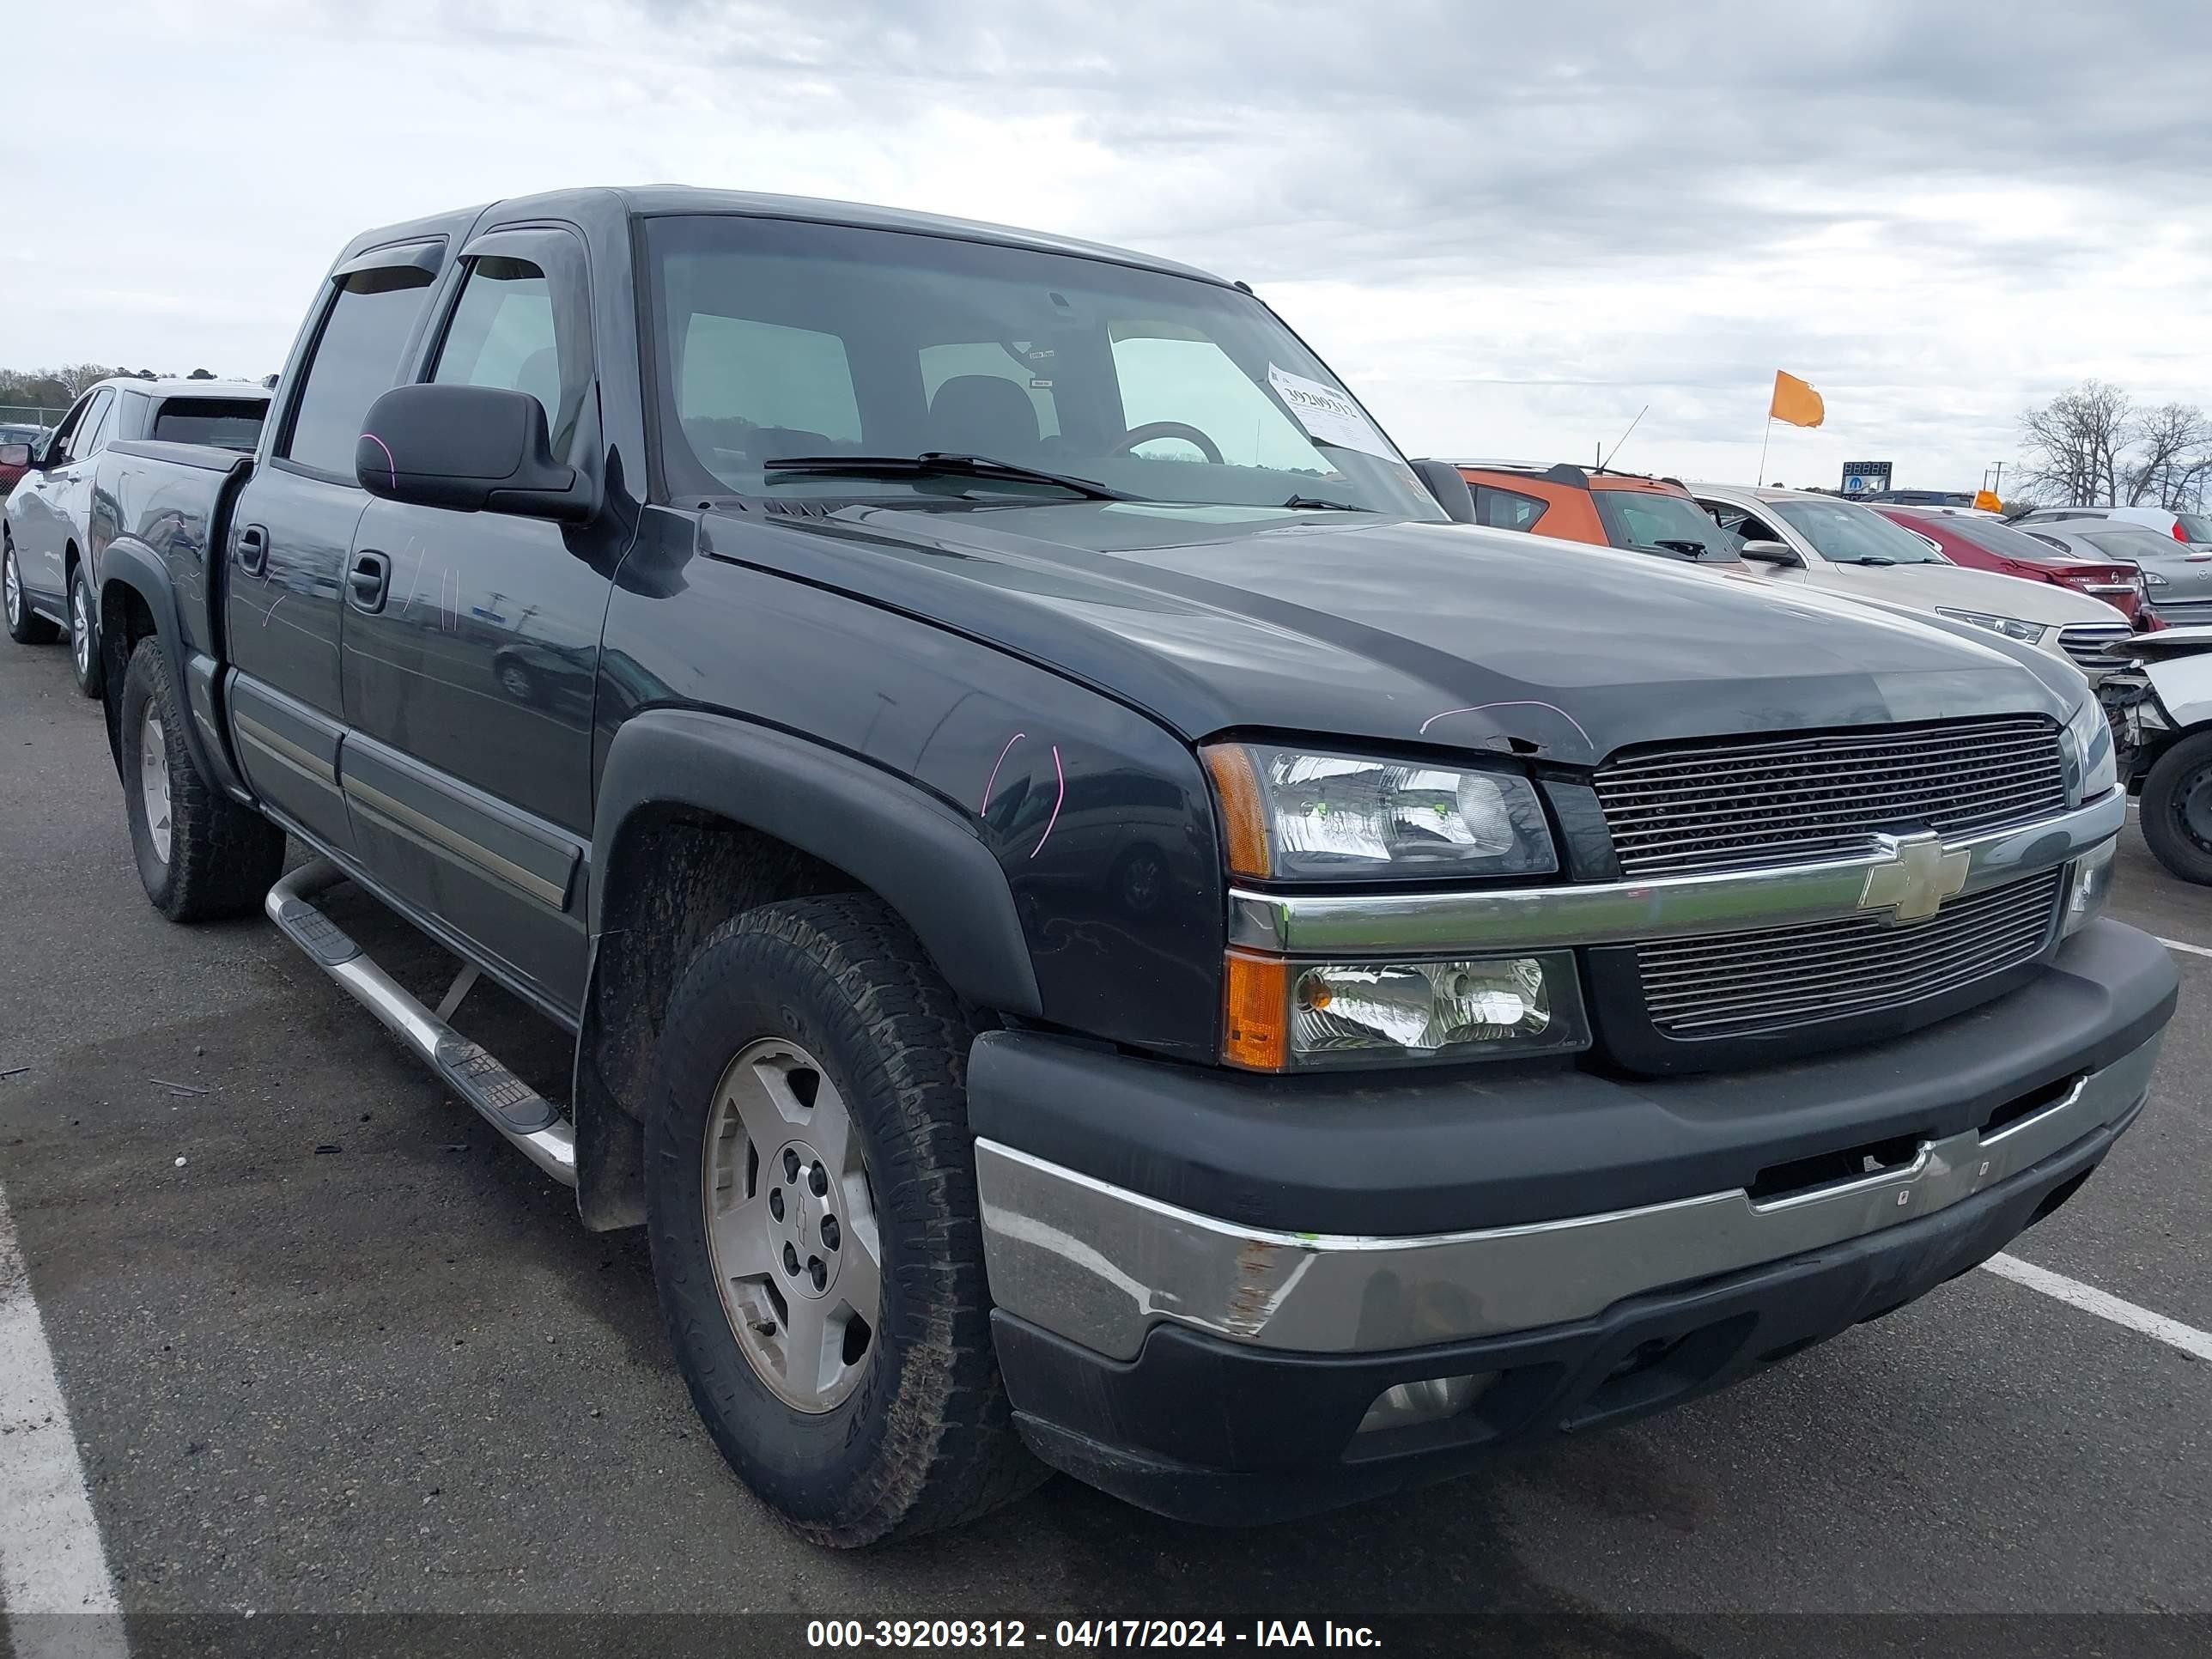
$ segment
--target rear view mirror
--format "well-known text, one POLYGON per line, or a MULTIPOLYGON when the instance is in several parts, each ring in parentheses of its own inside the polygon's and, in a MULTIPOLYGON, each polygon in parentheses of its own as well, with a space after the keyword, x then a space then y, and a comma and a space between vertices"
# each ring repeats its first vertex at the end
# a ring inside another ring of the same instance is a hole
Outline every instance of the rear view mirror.
POLYGON ((453 385, 411 385, 388 391, 371 405, 356 449, 356 472, 362 488, 382 499, 461 511, 489 511, 562 520, 587 519, 593 506, 586 480, 552 457, 544 408, 533 395, 513 390, 453 385))
POLYGON ((31 463, 32 448, 29 444, 22 442, 0 443, 0 466, 27 468, 31 463))
POLYGON ((1768 540, 1753 540, 1743 543, 1739 550, 1740 556, 1746 560, 1792 568, 1802 568, 1802 560, 1796 552, 1784 543, 1768 540))
POLYGON ((1477 520, 1471 489, 1458 469, 1446 461, 1430 459, 1412 460, 1410 465, 1454 523, 1473 524, 1477 520))

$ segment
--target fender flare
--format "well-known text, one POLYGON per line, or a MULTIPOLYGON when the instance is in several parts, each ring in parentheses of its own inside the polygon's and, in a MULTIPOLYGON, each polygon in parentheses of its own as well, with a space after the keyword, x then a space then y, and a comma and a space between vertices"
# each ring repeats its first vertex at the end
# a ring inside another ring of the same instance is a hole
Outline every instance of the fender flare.
MULTIPOLYGON (((200 775, 234 797, 243 797, 243 787, 219 741, 208 741, 213 719, 213 659, 197 683, 186 655, 176 595, 166 564, 141 544, 118 537, 91 557, 100 604, 100 650, 107 657, 108 645, 105 619, 110 590, 118 586, 135 592, 147 606, 179 696, 191 715, 185 723, 184 741, 200 775)), ((107 659, 109 694, 104 697, 112 751, 120 769, 119 711, 125 663, 107 659)))
MULTIPOLYGON (((848 754, 741 718, 690 709, 663 708, 641 712, 617 728, 599 778, 591 860, 594 875, 611 869, 623 826, 641 807, 675 805, 710 812, 770 836, 844 872, 877 894, 908 923, 955 990, 975 1004, 1001 1012, 1035 1016, 1042 1012, 1041 998, 1024 932, 1005 872, 968 817, 915 785, 848 754)), ((594 878, 588 896, 588 928, 594 939, 602 933, 605 882, 594 878)))

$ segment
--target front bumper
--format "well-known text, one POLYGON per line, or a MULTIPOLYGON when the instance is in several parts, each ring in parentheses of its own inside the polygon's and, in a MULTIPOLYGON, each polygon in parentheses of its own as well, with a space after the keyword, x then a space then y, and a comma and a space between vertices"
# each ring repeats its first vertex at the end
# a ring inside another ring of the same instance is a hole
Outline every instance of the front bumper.
POLYGON ((1462 1469, 1506 1447, 1649 1411, 1717 1386, 1898 1305, 1975 1265, 2067 1198, 2141 1107, 2175 990, 2170 959, 2135 930, 2099 922, 2075 937, 2028 987, 1979 1011, 1875 1049, 1731 1076, 1626 1083, 1559 1069, 1365 1088, 1218 1079, 1027 1036, 984 1038, 971 1065, 971 1113, 1000 1362, 1021 1430, 1045 1459, 1146 1506, 1199 1519, 1248 1521, 1300 1512, 1462 1469), (1472 1375, 1494 1377, 1468 1411, 1417 1426, 1358 1432, 1377 1395, 1401 1382, 1472 1375), (1053 1060, 1092 1069, 1094 1085, 1010 1098, 1053 1060), (1137 1082, 1150 1081, 1161 1111, 1135 1107, 1137 1082))

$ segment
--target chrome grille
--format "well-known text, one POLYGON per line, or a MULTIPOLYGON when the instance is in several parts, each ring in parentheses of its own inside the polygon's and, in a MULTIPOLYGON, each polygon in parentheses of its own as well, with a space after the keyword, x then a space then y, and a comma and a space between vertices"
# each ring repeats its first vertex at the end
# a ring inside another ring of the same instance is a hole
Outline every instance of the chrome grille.
POLYGON ((1605 764, 1593 781, 1625 875, 1669 875, 1750 865, 1811 861, 1867 850, 1876 830, 1933 830, 1948 838, 2018 823, 2063 811, 2067 805, 2057 724, 2039 715, 2016 715, 1903 725, 1826 734, 1732 738, 1632 751, 1605 764))
POLYGON ((1712 1038, 1773 1030, 1888 1011, 1942 994, 2030 961, 2042 951, 2051 932, 2064 872, 2062 868, 1950 902, 1925 921, 1899 924, 1881 915, 1740 934, 1646 944, 1637 948, 1649 1016, 1657 1031, 1677 1038, 1712 1038))
POLYGON ((2060 628, 2058 638, 2063 650, 2081 666, 2100 672, 2108 672, 2117 665, 2117 659, 2105 654, 2106 646, 2131 638, 2131 630, 2123 623, 2108 624, 2073 624, 2060 628))

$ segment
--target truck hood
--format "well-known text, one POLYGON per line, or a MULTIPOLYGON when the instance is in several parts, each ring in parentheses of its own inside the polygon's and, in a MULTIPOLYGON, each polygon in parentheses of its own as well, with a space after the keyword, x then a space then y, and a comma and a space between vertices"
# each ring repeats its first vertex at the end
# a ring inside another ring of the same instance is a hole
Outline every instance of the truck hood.
POLYGON ((1805 589, 1756 585, 1650 557, 1499 531, 1342 514, 1267 508, 1073 502, 943 510, 855 505, 822 517, 709 511, 700 522, 702 553, 769 569, 914 615, 1041 663, 1142 709, 1192 741, 1231 729, 1503 750, 1587 766, 1627 743, 2030 711, 2063 720, 2087 689, 2069 665, 1967 625, 1881 612, 1805 589))

